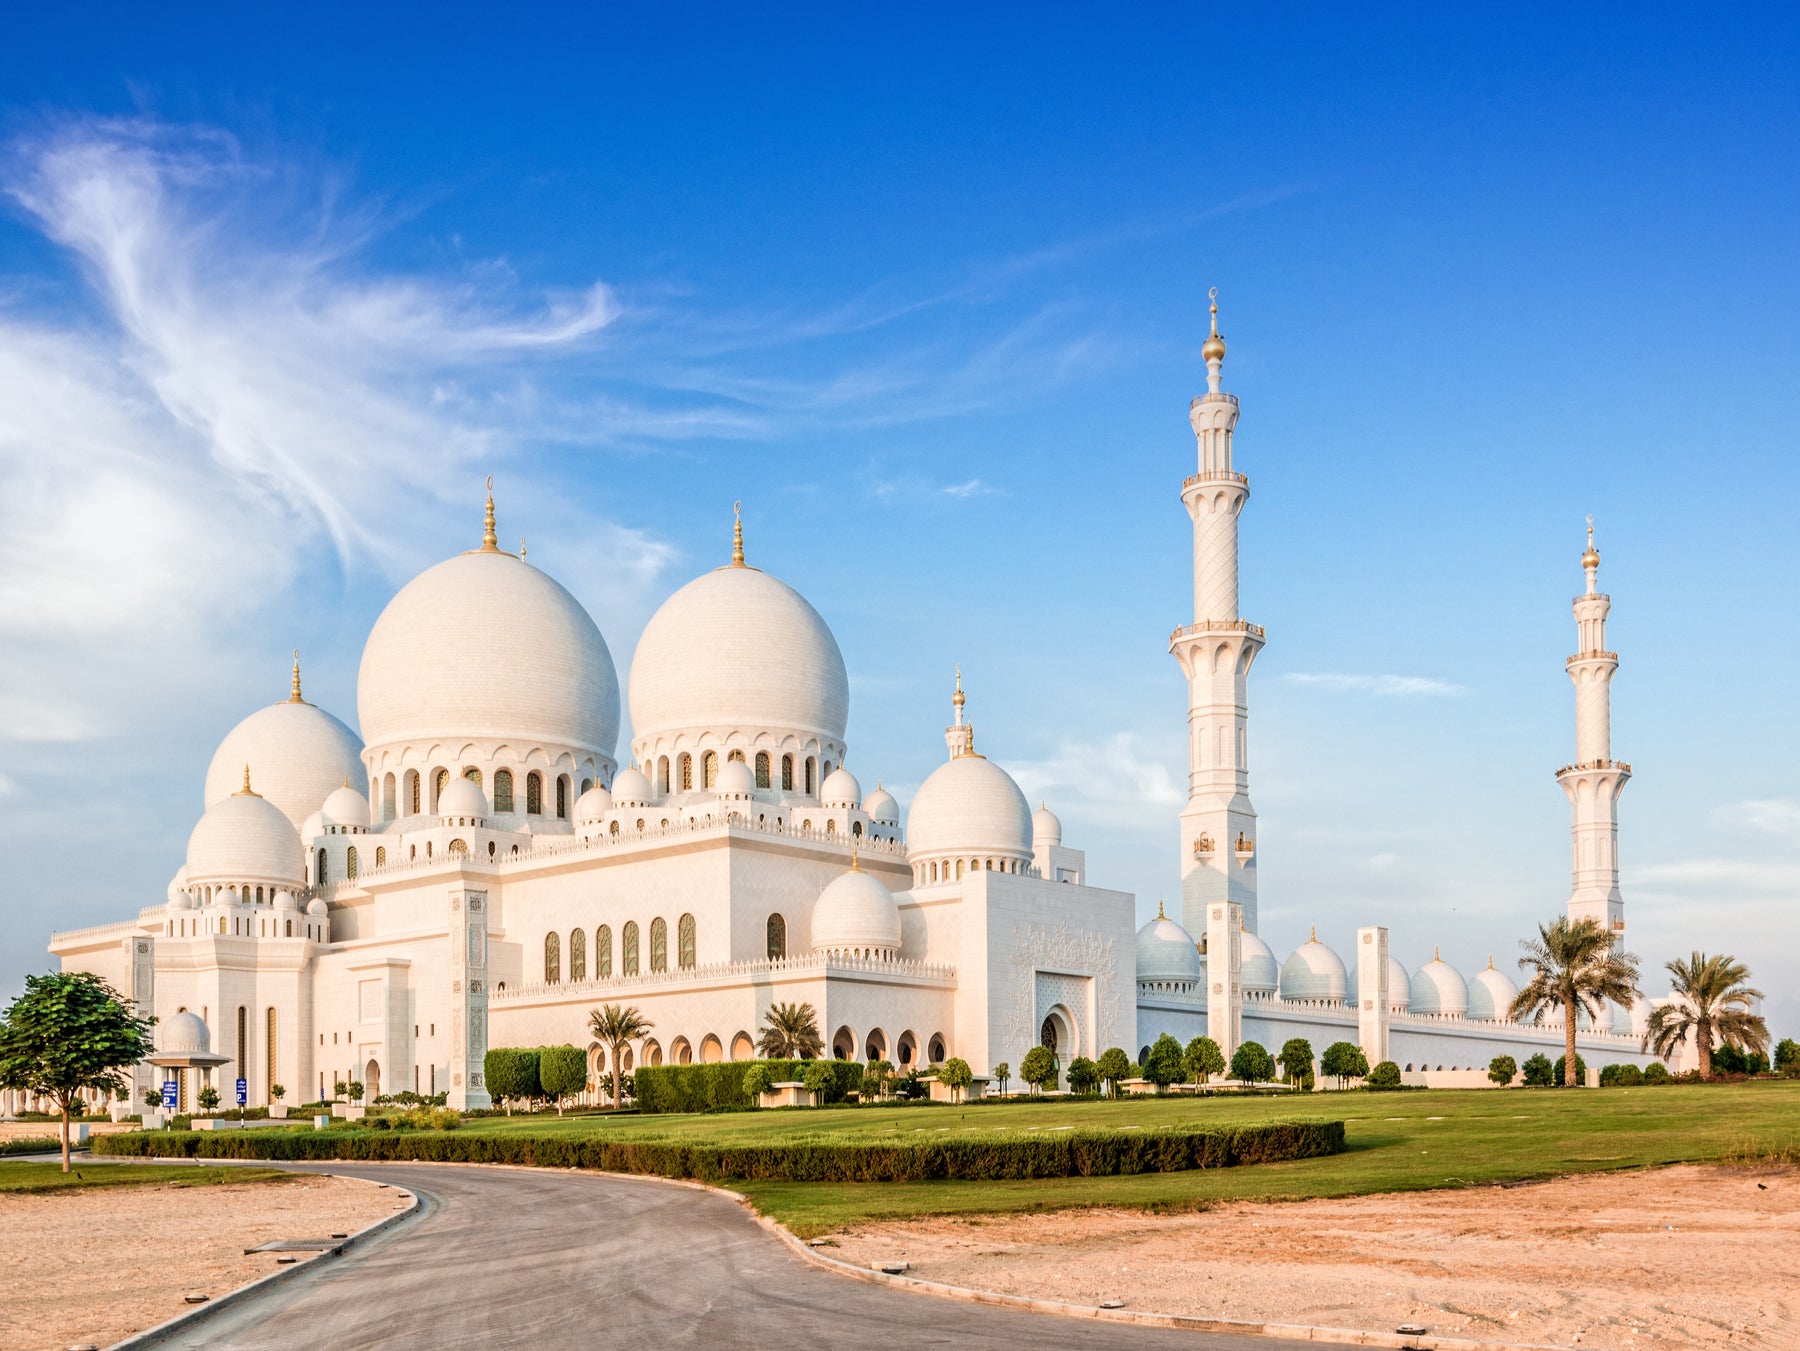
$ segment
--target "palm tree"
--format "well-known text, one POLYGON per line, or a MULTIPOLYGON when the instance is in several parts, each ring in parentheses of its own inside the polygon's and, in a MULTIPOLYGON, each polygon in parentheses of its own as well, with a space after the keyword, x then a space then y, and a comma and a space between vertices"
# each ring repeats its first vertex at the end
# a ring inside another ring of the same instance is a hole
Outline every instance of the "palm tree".
POLYGON ((1700 1074, 1710 1076, 1715 1041, 1766 1054, 1769 1036, 1764 1018, 1750 1010, 1753 1002, 1763 997, 1761 992, 1746 985, 1750 973, 1741 963, 1726 955, 1709 956, 1695 950, 1689 960, 1676 959, 1667 963, 1676 1000, 1653 1010, 1641 1044, 1666 1060, 1692 1035, 1698 1056, 1700 1074))
POLYGON ((621 1061, 630 1041, 640 1038, 653 1028, 653 1024, 637 1008, 608 1004, 602 1009, 591 1010, 589 1024, 590 1034, 607 1048, 612 1069, 614 1109, 623 1108, 621 1061))
POLYGON ((1638 972, 1636 955, 1614 950, 1612 936, 1598 920, 1587 918, 1573 922, 1561 915, 1547 925, 1540 925, 1539 938, 1522 941, 1521 970, 1535 972, 1510 1005, 1509 1015, 1516 1020, 1540 1023, 1551 1010, 1562 1011, 1565 1037, 1564 1086, 1577 1085, 1576 1029, 1578 1012, 1585 1011, 1596 1021, 1608 1000, 1629 1009, 1635 1003, 1638 972))
POLYGON ((811 1004, 777 1003, 769 1010, 758 1048, 761 1055, 769 1059, 814 1059, 823 1053, 823 1041, 817 1023, 815 1010, 811 1004))

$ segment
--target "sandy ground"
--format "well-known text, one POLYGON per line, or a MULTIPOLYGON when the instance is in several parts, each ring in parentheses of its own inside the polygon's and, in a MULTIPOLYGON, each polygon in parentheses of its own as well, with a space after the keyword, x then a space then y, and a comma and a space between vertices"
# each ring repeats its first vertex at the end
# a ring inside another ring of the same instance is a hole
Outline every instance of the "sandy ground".
POLYGON ((1225 1203, 1207 1212, 1157 1216, 1139 1211, 1075 1211, 982 1220, 943 1219, 871 1226, 838 1235, 826 1254, 866 1266, 905 1259, 918 1279, 1091 1305, 1118 1298, 1135 1310, 1385 1331, 1418 1323, 1437 1334, 1500 1343, 1625 1349, 1736 1346, 1800 1349, 1800 1172, 1790 1169, 1676 1167, 1659 1171, 1587 1176, 1531 1185, 1277 1204, 1225 1203))
POLYGON ((307 1177, 272 1183, 196 1187, 142 1186, 0 1197, 0 1346, 9 1351, 60 1351, 74 1343, 106 1346, 185 1310, 184 1295, 192 1291, 217 1296, 277 1269, 275 1254, 244 1255, 243 1249, 273 1240, 325 1238, 334 1232, 352 1233, 395 1212, 398 1193, 353 1179, 307 1177))

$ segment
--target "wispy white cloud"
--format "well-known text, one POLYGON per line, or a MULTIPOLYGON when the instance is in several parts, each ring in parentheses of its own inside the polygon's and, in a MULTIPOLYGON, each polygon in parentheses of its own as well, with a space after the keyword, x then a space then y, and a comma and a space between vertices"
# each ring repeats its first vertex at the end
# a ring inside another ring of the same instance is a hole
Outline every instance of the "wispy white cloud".
POLYGON ((1719 826, 1775 836, 1800 844, 1800 800, 1776 798, 1772 799, 1751 799, 1722 805, 1712 810, 1712 819, 1719 826))
POLYGON ((1340 692, 1373 694, 1382 697, 1462 697, 1470 692, 1467 687, 1435 678, 1389 674, 1372 675, 1360 674, 1287 672, 1280 678, 1291 684, 1340 692))
POLYGON ((1146 821, 1164 818, 1185 799, 1184 789, 1158 749, 1135 733, 1121 732, 1100 741, 1066 739, 1050 755, 1033 760, 1009 761, 1006 766, 1029 800, 1047 802, 1052 809, 1080 815, 1088 821, 1112 827, 1141 828, 1146 821))

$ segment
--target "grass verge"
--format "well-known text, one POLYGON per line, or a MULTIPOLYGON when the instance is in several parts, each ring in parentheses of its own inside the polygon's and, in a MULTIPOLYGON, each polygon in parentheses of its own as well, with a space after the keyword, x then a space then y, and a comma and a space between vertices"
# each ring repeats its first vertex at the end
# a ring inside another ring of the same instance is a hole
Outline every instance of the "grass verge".
POLYGON ((271 1169, 241 1168, 207 1168, 190 1165, 136 1165, 77 1163, 67 1175, 61 1171, 60 1163, 0 1161, 0 1193, 37 1193, 126 1186, 167 1186, 194 1187, 291 1180, 298 1175, 271 1169))

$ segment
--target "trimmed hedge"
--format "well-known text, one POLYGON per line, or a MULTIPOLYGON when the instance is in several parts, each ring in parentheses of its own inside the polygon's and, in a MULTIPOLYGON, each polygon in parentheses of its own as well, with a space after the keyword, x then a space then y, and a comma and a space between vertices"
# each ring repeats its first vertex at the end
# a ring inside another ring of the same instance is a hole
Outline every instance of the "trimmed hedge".
POLYGON ((283 1160, 425 1161, 590 1169, 706 1180, 781 1180, 823 1182, 1022 1179, 1150 1173, 1236 1166, 1336 1154, 1345 1150, 1344 1122, 1270 1123, 1242 1128, 1147 1131, 1076 1131, 1027 1138, 950 1140, 901 1144, 799 1140, 756 1145, 718 1146, 506 1133, 402 1133, 365 1131, 149 1132, 107 1135, 95 1142, 95 1152, 122 1156, 283 1160))
POLYGON ((772 1082, 800 1081, 809 1066, 829 1066, 834 1080, 825 1093, 826 1104, 842 1102, 848 1093, 858 1089, 865 1069, 861 1062, 829 1060, 754 1060, 706 1064, 641 1066, 634 1073, 635 1100, 642 1113, 697 1113, 749 1109, 754 1105, 742 1082, 751 1065, 763 1065, 772 1082))

